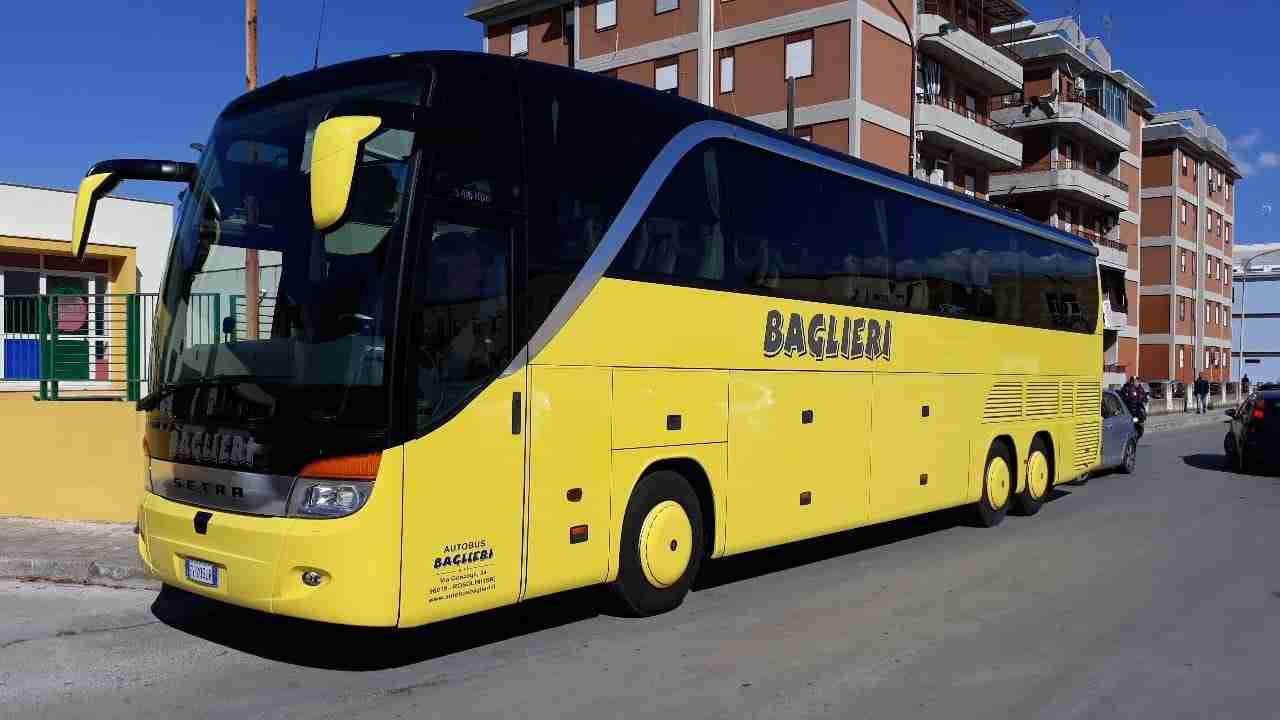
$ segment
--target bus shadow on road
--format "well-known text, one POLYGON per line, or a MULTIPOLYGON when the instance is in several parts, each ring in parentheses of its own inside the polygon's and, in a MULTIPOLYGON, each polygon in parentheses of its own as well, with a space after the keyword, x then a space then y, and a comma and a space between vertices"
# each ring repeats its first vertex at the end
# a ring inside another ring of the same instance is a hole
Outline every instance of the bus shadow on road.
MULTIPOLYGON (((704 565, 692 588, 696 591, 714 588, 765 575, 832 559, 959 527, 977 527, 971 508, 959 507, 851 530, 714 560, 704 565)), ((1045 500, 1048 504, 1072 493, 1059 486, 1051 489, 1045 500)))
POLYGON ((597 588, 576 590, 413 629, 361 628, 300 620, 232 606, 165 586, 151 607, 153 615, 171 628, 229 648, 267 659, 313 668, 349 671, 374 671, 403 667, 545 630, 567 625, 599 615, 602 602, 597 588))

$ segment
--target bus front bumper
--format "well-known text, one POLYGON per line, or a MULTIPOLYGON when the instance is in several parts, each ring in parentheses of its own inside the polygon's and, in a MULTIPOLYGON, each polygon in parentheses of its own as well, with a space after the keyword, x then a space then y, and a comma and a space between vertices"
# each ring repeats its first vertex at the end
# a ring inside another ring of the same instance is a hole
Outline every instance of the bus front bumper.
POLYGON ((394 538, 377 521, 376 513, 321 521, 291 518, 252 516, 194 507, 146 492, 139 513, 138 551, 148 571, 167 585, 227 603, 264 612, 326 622, 368 626, 395 626, 399 618, 399 523, 394 523, 394 538), (203 533, 197 530, 196 513, 210 513, 203 533), (317 583, 303 582, 306 573, 317 573, 309 578, 317 583), (190 571, 188 561, 206 573, 190 571))

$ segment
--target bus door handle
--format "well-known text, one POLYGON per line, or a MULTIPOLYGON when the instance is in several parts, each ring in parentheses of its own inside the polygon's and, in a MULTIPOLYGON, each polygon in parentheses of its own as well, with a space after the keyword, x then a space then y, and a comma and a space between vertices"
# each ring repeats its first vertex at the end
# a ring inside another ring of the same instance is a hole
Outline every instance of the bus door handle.
POLYGON ((518 436, 522 431, 522 415, 521 392, 514 392, 512 396, 511 425, 511 433, 518 436))

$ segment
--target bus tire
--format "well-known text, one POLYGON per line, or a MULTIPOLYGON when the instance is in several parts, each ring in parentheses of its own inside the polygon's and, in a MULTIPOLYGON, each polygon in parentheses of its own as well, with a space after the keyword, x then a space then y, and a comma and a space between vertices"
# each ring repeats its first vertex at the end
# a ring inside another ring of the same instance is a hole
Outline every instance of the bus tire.
POLYGON ((1025 481, 1023 489, 1015 496, 1015 509, 1019 515, 1030 516, 1039 512, 1052 485, 1052 464, 1049 458, 1048 448, 1041 437, 1036 437, 1030 446, 1024 472, 1025 481))
POLYGON ((618 577, 609 586, 623 613, 642 617, 666 612, 680 605, 698 572, 704 552, 705 542, 700 504, 695 492, 683 476, 671 470, 659 470, 647 474, 639 481, 628 503, 623 522, 618 577))
POLYGON ((1012 469, 1014 465, 1011 454, 1004 442, 997 440, 991 446, 984 468, 982 490, 980 497, 975 505, 975 518, 981 527, 992 527, 1002 523, 1012 501, 1012 489, 1017 482, 1012 469))

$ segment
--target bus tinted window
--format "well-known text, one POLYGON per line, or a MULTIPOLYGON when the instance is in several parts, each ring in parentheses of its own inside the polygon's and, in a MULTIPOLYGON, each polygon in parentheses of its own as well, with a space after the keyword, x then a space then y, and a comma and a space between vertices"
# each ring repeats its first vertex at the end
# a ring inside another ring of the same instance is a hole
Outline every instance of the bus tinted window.
POLYGON ((1096 268, 1092 255, 996 223, 738 143, 722 140, 705 144, 684 158, 666 181, 609 271, 612 275, 795 298, 1091 332, 1096 319, 1096 268))
POLYGON ((545 319, 604 235, 645 172, 662 149, 681 128, 705 117, 706 110, 693 103, 654 102, 646 92, 608 78, 576 75, 566 83, 567 70, 535 63, 520 63, 521 95, 524 108, 529 218, 527 317, 525 339, 545 319))

